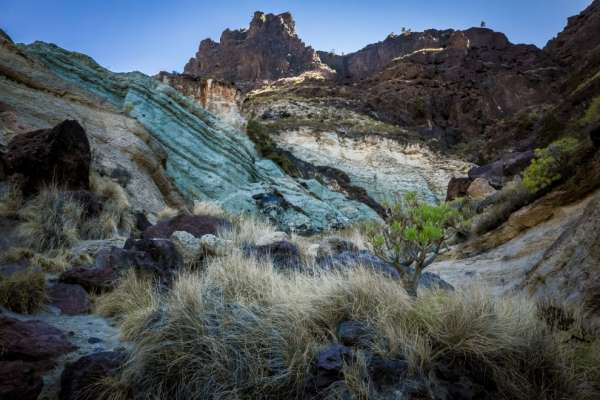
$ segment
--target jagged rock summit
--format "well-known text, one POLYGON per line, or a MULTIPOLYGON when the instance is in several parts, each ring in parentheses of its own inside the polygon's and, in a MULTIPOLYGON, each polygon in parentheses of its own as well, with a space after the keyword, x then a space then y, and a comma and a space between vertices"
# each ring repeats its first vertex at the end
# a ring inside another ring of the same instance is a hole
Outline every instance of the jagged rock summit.
POLYGON ((322 68, 323 64, 312 47, 306 45, 298 36, 295 30, 295 23, 292 16, 289 12, 276 15, 256 11, 248 29, 231 30, 227 29, 222 33, 219 44, 208 38, 201 42, 196 56, 189 61, 184 69, 185 73, 192 76, 198 76, 236 82, 241 87, 252 87, 257 81, 266 80, 275 80, 280 78, 294 76, 306 71, 322 68))

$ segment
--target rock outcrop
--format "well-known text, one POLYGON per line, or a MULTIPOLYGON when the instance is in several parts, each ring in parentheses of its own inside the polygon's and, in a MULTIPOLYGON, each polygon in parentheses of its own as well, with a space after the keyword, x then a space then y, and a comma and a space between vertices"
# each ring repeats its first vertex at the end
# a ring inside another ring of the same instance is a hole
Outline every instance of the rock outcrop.
POLYGON ((196 56, 187 63, 184 69, 185 73, 192 76, 217 79, 234 82, 240 87, 246 89, 254 87, 256 83, 265 80, 274 80, 285 77, 295 76, 305 71, 322 68, 323 66, 314 50, 304 44, 295 32, 295 23, 290 13, 283 13, 278 15, 261 13, 256 11, 248 29, 232 30, 227 29, 222 33, 219 43, 206 39, 201 42, 196 56))
POLYGON ((204 108, 235 128, 242 129, 245 125, 245 120, 241 113, 242 93, 234 84, 212 79, 206 79, 195 77, 189 75, 161 72, 157 77, 161 82, 171 85, 181 93, 194 99, 204 108))

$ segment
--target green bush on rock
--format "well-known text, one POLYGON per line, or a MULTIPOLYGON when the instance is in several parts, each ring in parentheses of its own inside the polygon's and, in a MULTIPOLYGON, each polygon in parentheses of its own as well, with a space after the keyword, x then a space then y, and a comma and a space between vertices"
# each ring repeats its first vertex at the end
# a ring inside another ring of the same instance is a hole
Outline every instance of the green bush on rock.
POLYGON ((528 190, 535 192, 545 188, 562 178, 561 172, 565 167, 568 162, 570 157, 575 154, 579 147, 579 142, 576 138, 567 137, 554 142, 543 149, 536 149, 534 158, 529 166, 524 172, 523 183, 528 190))

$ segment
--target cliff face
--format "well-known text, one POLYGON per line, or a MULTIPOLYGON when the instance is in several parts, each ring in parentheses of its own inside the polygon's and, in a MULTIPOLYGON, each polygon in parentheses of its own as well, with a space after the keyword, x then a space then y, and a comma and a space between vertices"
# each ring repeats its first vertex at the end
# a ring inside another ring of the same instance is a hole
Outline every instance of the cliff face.
POLYGON ((194 99, 204 108, 217 116, 225 122, 238 129, 242 129, 245 124, 245 120, 241 114, 242 93, 234 84, 212 79, 195 78, 188 75, 180 74, 173 74, 165 72, 160 72, 157 77, 160 81, 173 87, 183 94, 194 99))
POLYGON ((323 67, 315 51, 310 47, 306 46, 296 34, 294 21, 290 13, 276 15, 256 12, 248 29, 234 30, 227 30, 222 33, 219 44, 207 38, 201 42, 196 56, 187 63, 184 69, 185 73, 192 76, 217 79, 234 82, 244 89, 253 87, 258 81, 271 80, 297 75, 305 71, 323 67))
POLYGON ((371 44, 356 52, 341 56, 326 52, 318 52, 319 56, 323 62, 332 68, 337 72, 337 79, 344 81, 354 81, 362 79, 382 70, 396 58, 427 48, 441 48, 446 47, 453 30, 445 30, 441 31, 432 29, 424 32, 410 33, 403 33, 399 35, 391 34, 383 41, 373 44, 371 44))

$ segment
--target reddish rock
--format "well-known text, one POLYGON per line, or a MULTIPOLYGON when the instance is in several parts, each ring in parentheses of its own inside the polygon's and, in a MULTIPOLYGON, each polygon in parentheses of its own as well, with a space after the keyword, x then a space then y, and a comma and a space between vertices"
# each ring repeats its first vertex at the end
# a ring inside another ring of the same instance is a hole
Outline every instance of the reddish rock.
POLYGON ((145 230, 142 236, 146 239, 153 239, 158 238, 165 239, 169 239, 174 232, 179 231, 185 231, 199 238, 207 234, 211 234, 216 235, 221 229, 230 229, 231 225, 228 221, 222 218, 207 216, 184 215, 180 215, 172 218, 160 221, 155 225, 145 230))
POLYGON ((36 400, 41 392, 43 385, 43 381, 35 367, 35 365, 21 360, 15 361, 0 361, 0 399, 5 400, 36 400))
POLYGON ((91 308, 91 302, 87 293, 83 287, 79 285, 68 284, 62 283, 58 283, 48 289, 48 295, 50 302, 50 304, 60 309, 63 314, 71 315, 84 314, 89 312, 91 308))
POLYGON ((67 120, 52 128, 34 131, 17 135, 9 144, 3 159, 7 175, 19 175, 24 193, 28 195, 36 192, 40 187, 54 183, 69 190, 89 190, 89 172, 91 160, 90 146, 85 131, 77 121, 67 120))
POLYGON ((73 363, 66 366, 61 377, 61 388, 59 398, 61 400, 77 400, 83 398, 88 398, 94 385, 98 383, 103 379, 116 376, 118 370, 126 360, 127 356, 124 352, 111 352, 95 353, 85 356, 73 363))
POLYGON ((254 87, 257 82, 264 80, 273 80, 285 77, 295 76, 303 72, 323 67, 315 51, 310 47, 306 46, 297 35, 295 29, 295 23, 290 13, 283 13, 278 15, 256 12, 250 24, 249 29, 235 30, 226 30, 222 33, 219 43, 206 39, 201 42, 196 56, 187 63, 184 69, 185 74, 197 77, 214 78, 221 80, 235 82, 241 87, 248 89, 254 87))
POLYGON ((98 293, 113 289, 116 285, 120 276, 118 271, 109 267, 77 267, 64 272, 60 276, 60 282, 76 285, 79 285, 87 291, 91 293, 98 293))
POLYGON ((447 194, 446 201, 452 201, 458 198, 465 197, 468 189, 470 185, 473 180, 468 177, 452 177, 448 184, 447 194))
POLYGON ((53 327, 44 322, 35 320, 25 321, 21 321, 6 317, 0 316, 0 346, 3 350, 0 354, 0 360, 25 360, 33 362, 41 362, 48 366, 52 366, 54 357, 55 358, 73 351, 76 349, 59 329, 53 327))

